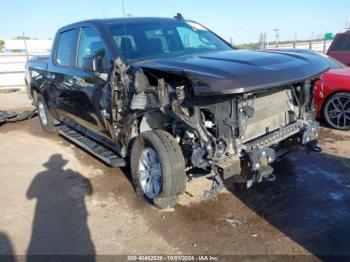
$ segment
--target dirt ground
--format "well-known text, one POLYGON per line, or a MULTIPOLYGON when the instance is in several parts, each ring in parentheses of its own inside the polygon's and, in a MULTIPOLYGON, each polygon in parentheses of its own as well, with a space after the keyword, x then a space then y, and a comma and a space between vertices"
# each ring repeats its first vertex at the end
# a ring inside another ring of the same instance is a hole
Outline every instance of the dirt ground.
MULTIPOLYGON (((350 133, 337 131, 324 127, 321 131, 320 142, 323 152, 319 153, 300 150, 282 159, 274 165, 277 178, 276 182, 264 182, 247 191, 244 186, 228 186, 215 200, 201 201, 202 190, 210 185, 204 179, 188 183, 186 193, 174 210, 160 211, 136 197, 129 179, 128 169, 109 168, 92 156, 58 135, 45 133, 41 130, 38 118, 23 122, 0 126, 0 254, 94 254, 153 255, 157 254, 260 255, 310 255, 316 258, 322 255, 350 254, 350 133)), ((0 109, 4 111, 2 100, 11 105, 11 99, 22 100, 13 95, 1 94, 0 99, 0 109)), ((17 103, 18 109, 29 106, 17 103)))

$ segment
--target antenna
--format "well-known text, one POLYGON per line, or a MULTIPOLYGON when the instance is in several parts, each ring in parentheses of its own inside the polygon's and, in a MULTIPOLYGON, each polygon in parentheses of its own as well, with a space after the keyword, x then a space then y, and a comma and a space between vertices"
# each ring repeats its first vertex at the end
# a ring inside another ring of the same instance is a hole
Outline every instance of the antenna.
POLYGON ((279 39, 280 33, 279 34, 280 30, 281 29, 277 28, 273 30, 271 30, 275 32, 275 47, 278 48, 279 39))
POLYGON ((125 11, 124 0, 120 1, 122 2, 122 13, 124 19, 125 16, 125 11))
MULTIPOLYGON (((122 6, 123 22, 124 34, 123 38, 125 39, 127 35, 126 31, 125 16, 125 9, 124 0, 120 1, 122 2, 122 6)), ((125 47, 126 55, 125 60, 126 58, 126 62, 128 65, 128 44, 126 44, 125 47)), ((123 39, 121 39, 121 44, 123 41, 123 39)))

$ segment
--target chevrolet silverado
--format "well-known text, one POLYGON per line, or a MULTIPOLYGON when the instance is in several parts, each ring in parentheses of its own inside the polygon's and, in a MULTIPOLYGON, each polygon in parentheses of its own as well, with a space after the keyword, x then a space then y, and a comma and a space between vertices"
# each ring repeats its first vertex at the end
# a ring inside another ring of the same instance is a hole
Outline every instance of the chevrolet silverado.
POLYGON ((247 187, 264 180, 273 181, 275 177, 271 163, 287 151, 289 147, 299 145, 314 145, 317 137, 319 126, 315 119, 313 96, 315 83, 329 67, 322 59, 306 54, 298 53, 240 50, 235 48, 203 25, 178 15, 173 18, 121 18, 83 21, 66 26, 58 30, 49 56, 36 57, 27 62, 25 79, 29 96, 37 108, 42 128, 48 132, 57 132, 112 166, 130 166, 132 180, 136 193, 162 209, 175 205, 179 195, 185 192, 186 181, 204 176, 213 181, 212 190, 206 192, 208 197, 215 195, 230 178, 246 183, 247 187))

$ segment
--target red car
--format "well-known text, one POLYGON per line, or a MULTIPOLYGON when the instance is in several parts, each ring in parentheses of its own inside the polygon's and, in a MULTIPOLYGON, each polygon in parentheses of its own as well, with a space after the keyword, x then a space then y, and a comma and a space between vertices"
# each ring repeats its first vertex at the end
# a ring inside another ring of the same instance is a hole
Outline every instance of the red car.
POLYGON ((322 79, 316 83, 314 98, 316 109, 317 117, 325 120, 331 127, 342 130, 350 130, 350 68, 338 61, 328 56, 315 51, 303 49, 276 49, 272 51, 285 52, 302 53, 320 57, 326 60, 329 65, 330 69, 322 75, 322 79))
POLYGON ((348 66, 350 66, 350 30, 346 32, 337 34, 328 50, 327 55, 334 58, 339 61, 348 66))

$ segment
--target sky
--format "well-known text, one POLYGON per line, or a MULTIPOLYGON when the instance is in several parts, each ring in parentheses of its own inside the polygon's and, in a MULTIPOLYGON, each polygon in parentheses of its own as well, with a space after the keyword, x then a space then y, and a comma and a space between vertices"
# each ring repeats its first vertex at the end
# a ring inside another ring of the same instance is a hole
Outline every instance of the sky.
MULTIPOLYGON (((185 18, 194 20, 204 25, 228 41, 232 40, 234 44, 258 42, 260 33, 266 32, 270 42, 276 38, 273 29, 280 28, 280 40, 293 40, 297 31, 297 39, 309 39, 313 36, 323 35, 327 32, 336 33, 344 30, 347 21, 350 17, 350 0, 291 0, 285 1, 277 0, 158 0, 124 0, 125 15, 130 14, 135 17, 140 16, 173 17, 179 11, 185 18)), ((57 1, 31 0, 2 0, 0 6, 0 39, 7 39, 16 37, 24 32, 26 36, 41 39, 53 38, 57 29, 67 24, 85 19, 100 18, 123 17, 122 0, 61 0, 57 1)))

